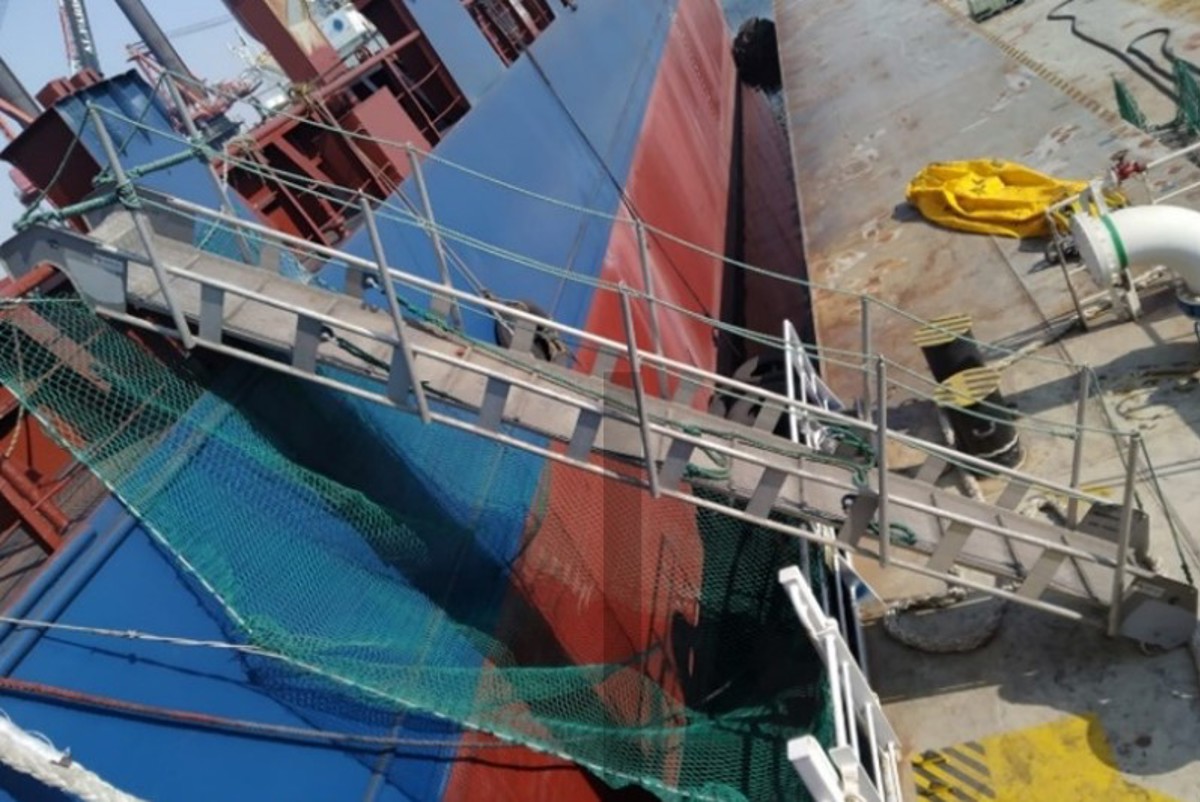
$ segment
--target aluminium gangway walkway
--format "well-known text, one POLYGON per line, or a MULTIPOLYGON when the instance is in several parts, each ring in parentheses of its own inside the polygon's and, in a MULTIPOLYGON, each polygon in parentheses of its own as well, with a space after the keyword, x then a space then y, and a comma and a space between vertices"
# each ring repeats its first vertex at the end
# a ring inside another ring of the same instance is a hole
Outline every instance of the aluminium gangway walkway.
MULTIPOLYGON (((384 265, 310 243, 183 201, 165 197, 139 211, 115 210, 88 236, 39 225, 26 230, 5 245, 3 256, 16 275, 48 261, 64 271, 87 302, 104 316, 181 338, 185 345, 204 348, 417 414, 427 422, 455 427, 622 481, 642 482, 654 495, 667 496, 871 560, 1080 621, 1121 630, 1121 602, 1132 584, 1168 581, 1133 561, 1128 536, 1128 502, 1121 537, 1110 541, 1015 511, 1031 492, 1103 502, 1056 483, 976 461, 943 446, 802 403, 791 404, 796 413, 854 429, 873 440, 878 465, 868 469, 771 435, 789 399, 637 348, 635 343, 611 341, 384 265), (310 285, 195 248, 196 221, 217 222, 263 242, 316 252, 363 274, 374 274, 384 290, 399 285, 477 307, 517 322, 515 349, 503 353, 405 315, 392 290, 385 315, 367 308, 359 298, 310 285), (597 353, 591 376, 523 356, 535 327, 581 344, 597 353), (1007 482, 995 504, 972 499, 935 484, 947 465, 966 462, 1007 482), (697 393, 761 397, 763 412, 751 427, 697 409, 689 400, 697 393), (681 378, 674 399, 652 397, 637 379, 631 391, 614 385, 607 373, 633 363, 632 377, 657 369, 681 378), (913 478, 886 470, 889 444, 926 454, 925 463, 913 478), (642 467, 641 480, 610 472, 587 459, 594 448, 642 467), (744 500, 745 509, 733 509, 687 491, 684 478, 744 500), (381 382, 377 391, 317 371, 318 364, 375 377, 381 382), (504 424, 514 424, 565 447, 542 447, 504 434, 504 424), (440 414, 429 406, 430 395, 475 414, 463 417, 440 414), (713 459, 727 467, 719 480, 686 471, 713 459), (148 322, 146 312, 167 316, 175 327, 148 322)), ((621 298, 628 313, 632 296, 621 298)))
MULTIPOLYGON (((837 560, 857 556, 1120 633, 1145 632, 1168 604, 1144 603, 1148 597, 1171 595, 1174 582, 1135 563, 1130 542, 1138 439, 1132 436, 1119 535, 1112 541, 1016 512, 1030 494, 1071 497, 1089 504, 1106 502, 1052 482, 991 465, 889 428, 883 392, 874 422, 852 418, 641 350, 633 334, 632 292, 620 291, 626 341, 610 340, 387 266, 368 202, 362 215, 372 234, 376 261, 365 260, 174 198, 147 195, 125 207, 113 206, 87 237, 63 228, 32 226, 0 247, 0 256, 17 277, 47 262, 64 271, 85 301, 101 316, 177 338, 188 348, 202 348, 422 416, 426 424, 451 426, 674 499, 835 549, 837 560), (402 306, 395 287, 428 294, 441 306, 468 307, 503 320, 513 332, 512 351, 465 339, 460 333, 402 306), (784 413, 802 419, 805 432, 822 423, 849 429, 872 441, 874 464, 843 458, 772 434, 784 413), (348 292, 336 292, 280 275, 281 254, 292 250, 346 265, 348 292), (984 470, 1006 482, 995 504, 939 487, 936 481, 950 464, 984 470), (536 333, 560 338, 596 355, 590 375, 535 359, 529 351, 536 333), (754 398, 760 410, 751 426, 697 409, 696 396, 754 398), (233 234, 243 253, 260 255, 256 267, 196 247, 216 227, 233 234), (887 470, 889 445, 925 454, 925 461, 913 478, 887 470), (642 372, 676 377, 676 394, 667 400, 647 394, 642 372), (371 276, 387 301, 384 314, 363 303, 360 290, 371 276), (621 458, 641 471, 619 474, 590 459, 594 450, 621 458), (545 446, 509 435, 512 425, 541 436, 545 446), (375 378, 375 386, 337 377, 347 373, 375 378), (690 489, 702 485, 719 492, 703 497, 690 489), (737 507, 710 500, 715 496, 741 500, 737 507), (449 415, 439 411, 447 403, 467 414, 449 415), (623 373, 632 390, 611 381, 623 373), (1135 589, 1140 603, 1123 604, 1135 589)), ((827 751, 810 737, 790 741, 787 754, 817 799, 898 802, 902 797, 898 769, 900 742, 838 626, 794 567, 781 572, 780 581, 826 666, 836 722, 834 743, 827 751)), ((877 386, 887 387, 883 359, 878 360, 877 386)), ((71 352, 70 369, 88 370, 71 352)), ((14 316, 13 325, 28 325, 28 318, 14 316)))

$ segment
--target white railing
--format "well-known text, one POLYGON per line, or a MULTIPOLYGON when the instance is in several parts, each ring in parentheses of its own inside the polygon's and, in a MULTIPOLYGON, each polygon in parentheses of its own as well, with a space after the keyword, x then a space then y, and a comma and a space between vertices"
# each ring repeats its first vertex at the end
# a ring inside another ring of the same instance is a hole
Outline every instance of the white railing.
POLYGON ((794 443, 800 443, 802 437, 806 445, 820 452, 826 439, 827 428, 808 414, 803 407, 796 407, 797 400, 816 406, 826 412, 841 412, 845 407, 819 375, 808 354, 807 348, 790 320, 784 320, 783 337, 787 364, 790 369, 786 370, 786 385, 789 402, 788 411, 790 437, 794 443))
POLYGON ((1200 181, 1193 181, 1178 187, 1174 187, 1159 194, 1155 192, 1150 180, 1152 172, 1175 161, 1200 153, 1200 143, 1196 143, 1175 151, 1146 164, 1145 169, 1141 174, 1141 179, 1145 187, 1150 204, 1160 204, 1191 193, 1200 189, 1200 181))
POLYGON ((899 773, 900 740, 885 715, 879 700, 845 640, 836 620, 825 613, 799 568, 790 567, 780 572, 779 577, 797 615, 825 666, 834 723, 834 744, 828 751, 811 735, 792 740, 788 746, 788 756, 805 783, 811 795, 819 802, 900 802, 903 798, 899 773))

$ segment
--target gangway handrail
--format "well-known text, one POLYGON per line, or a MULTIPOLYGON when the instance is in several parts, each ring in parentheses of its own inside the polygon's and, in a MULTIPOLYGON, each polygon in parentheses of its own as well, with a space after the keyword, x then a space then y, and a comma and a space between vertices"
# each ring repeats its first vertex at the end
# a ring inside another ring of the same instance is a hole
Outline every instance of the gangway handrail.
MULTIPOLYGON (((421 375, 402 369, 415 361, 420 343, 405 343, 403 319, 394 318, 396 335, 353 324, 328 310, 364 320, 361 302, 335 290, 305 287, 286 293, 312 305, 294 304, 294 322, 250 317, 242 322, 261 343, 290 353, 290 364, 221 341, 226 328, 223 293, 234 292, 279 309, 280 301, 259 290, 291 280, 213 253, 200 268, 196 258, 169 270, 149 245, 145 256, 129 255, 118 269, 86 270, 87 259, 64 260, 64 268, 97 312, 128 323, 193 341, 203 347, 408 411, 414 385, 441 382, 446 399, 479 415, 462 419, 430 410, 429 419, 610 478, 648 488, 653 495, 673 498, 766 528, 889 563, 891 536, 889 504, 916 512, 937 546, 924 564, 900 551, 889 564, 1076 620, 1090 618, 1078 608, 1042 599, 1048 593, 1066 593, 1091 612, 1099 602, 1117 621, 1127 576, 1157 576, 1124 560, 1133 500, 1132 481, 1127 477, 1119 553, 1092 537, 1096 551, 1074 546, 1065 538, 1071 530, 894 475, 896 492, 885 492, 886 464, 876 458, 874 491, 862 465, 806 448, 785 448, 767 430, 776 418, 747 427, 699 411, 683 401, 650 399, 639 381, 634 383, 632 404, 621 402, 606 375, 587 376, 471 341, 478 348, 463 350, 452 345, 463 334, 441 327, 420 336, 440 345, 424 357, 449 363, 452 370, 421 375), (317 373, 322 325, 356 331, 376 352, 370 355, 348 341, 337 344, 358 362, 339 356, 334 361, 373 376, 370 366, 387 378, 386 392, 379 393, 317 373), (729 458, 717 490, 749 501, 744 509, 686 492, 681 481, 697 450, 729 458), (129 314, 130 303, 154 309, 157 294, 168 308, 182 308, 165 276, 200 284, 199 298, 188 295, 189 315, 199 321, 198 336, 129 314), (602 422, 614 421, 617 442, 631 431, 641 438, 635 449, 626 438, 623 456, 642 467, 649 481, 589 461, 602 422), (570 443, 566 453, 507 434, 501 425, 505 420, 570 443), (128 260, 150 266, 160 289, 141 299, 129 282, 128 260), (1111 570, 1112 590, 1107 602, 1096 591, 1097 583, 1084 577, 1080 561, 1111 570), (953 566, 964 564, 1020 584, 1015 590, 964 577, 953 566), (849 491, 849 496, 822 494, 816 508, 806 502, 805 481, 849 491), (521 411, 504 415, 514 389, 526 394, 521 411), (211 272, 246 281, 252 289, 221 282, 202 271, 206 264, 211 272), (601 411, 581 409, 579 395, 602 399, 601 411), (858 543, 868 532, 879 542, 877 553, 858 543), (965 526, 965 535, 945 536, 946 524, 965 526), (1034 548, 1037 554, 1017 558, 1014 544, 1034 548), (999 541, 985 543, 981 534, 968 549, 968 538, 978 530, 999 541), (1074 566, 1080 578, 1060 574, 1065 561, 1074 566), (488 359, 506 367, 484 376, 488 359), (574 417, 564 418, 554 404, 576 409, 574 417), (874 512, 874 533, 863 517, 867 506, 874 512), (804 524, 839 524, 833 539, 827 527, 804 524), (555 417, 549 423, 538 421, 539 410, 555 417), (994 549, 1006 545, 1011 559, 994 549), (542 408, 526 404, 541 397, 542 408), (463 371, 477 377, 463 383, 463 371), (771 515, 776 508, 791 520, 771 515)), ((621 306, 627 341, 623 343, 396 269, 177 198, 156 201, 130 186, 119 198, 136 225, 150 206, 189 216, 193 229, 199 219, 214 219, 274 242, 301 249, 432 295, 460 299, 516 321, 578 339, 614 359, 625 355, 633 366, 669 368, 683 376, 687 384, 745 394, 793 414, 805 413, 874 435, 876 454, 885 454, 889 442, 907 443, 941 463, 971 464, 1009 481, 1008 498, 1041 488, 1097 503, 1096 497, 887 429, 885 393, 877 393, 876 422, 864 421, 641 350, 631 334, 632 310, 628 301, 621 306)), ((39 244, 60 253, 73 247, 85 257, 106 251, 108 260, 124 253, 85 236, 62 230, 28 230, 12 247, 29 259, 39 244)), ((116 218, 108 230, 115 242, 128 235, 116 218)), ((600 375, 614 365, 597 358, 600 375)))
MULTIPOLYGON (((815 290, 825 291, 856 298, 902 317, 917 325, 937 328, 936 324, 888 303, 874 296, 789 276, 728 258, 637 218, 615 216, 566 203, 525 189, 525 194, 551 202, 557 202, 569 207, 607 217, 616 222, 634 225, 640 222, 650 231, 684 247, 721 259, 726 265, 761 273, 778 280, 815 290)), ((332 195, 323 195, 314 189, 314 184, 342 192, 343 188, 313 180, 308 177, 236 158, 229 154, 212 151, 216 155, 232 164, 262 171, 285 183, 294 190, 335 200, 332 195), (290 176, 290 182, 279 176, 290 176)), ((196 148, 197 144, 172 130, 162 129, 107 108, 96 107, 103 115, 188 147, 196 148)), ((1024 358, 1075 369, 1080 367, 1077 363, 1032 355, 1023 355, 1024 358)), ((973 343, 986 350, 1015 355, 1019 352, 1000 345, 971 339, 973 343)), ((463 166, 417 149, 417 152, 456 169, 469 170, 463 166)), ((408 215, 416 224, 424 227, 428 222, 414 215, 408 215)), ((459 233, 439 225, 438 229, 444 236, 459 233)), ((511 259, 521 255, 507 251, 507 257, 511 259)), ((699 315, 691 310, 675 309, 689 314, 699 315)), ((397 147, 405 148, 409 143, 396 143, 397 147)), ((356 132, 344 131, 349 136, 354 136, 356 132)), ((660 299, 655 299, 656 303, 666 304, 660 299)), ((340 195, 336 200, 344 202, 340 195)), ((772 342, 777 348, 780 343, 772 342)), ((500 180, 485 176, 490 180, 500 180)), ((389 140, 380 140, 386 144, 389 140)))
MULTIPOLYGON (((628 476, 587 459, 602 420, 611 420, 643 434, 643 444, 651 442, 646 435, 658 438, 658 447, 652 450, 643 446, 625 454, 647 470, 666 454, 661 470, 667 477, 659 488, 660 495, 814 543, 841 548, 876 560, 883 555, 857 543, 865 532, 845 529, 851 523, 844 510, 830 512, 838 506, 826 493, 823 509, 808 507, 804 501, 803 482, 816 480, 862 497, 870 488, 851 477, 836 479, 836 472, 857 470, 854 465, 844 464, 821 469, 821 455, 809 449, 794 449, 795 463, 776 445, 756 446, 753 439, 745 440, 745 434, 756 431, 673 402, 648 399, 643 392, 636 402, 668 413, 666 417, 647 415, 636 420, 611 392, 611 386, 603 378, 582 376, 571 385, 575 394, 585 394, 590 386, 605 396, 602 414, 593 413, 590 428, 582 411, 572 419, 560 418, 552 438, 570 438, 571 446, 565 454, 551 445, 543 446, 508 434, 499 426, 515 381, 526 382, 517 374, 528 373, 531 378, 525 387, 557 404, 578 405, 578 400, 556 383, 569 373, 566 369, 511 355, 501 356, 497 349, 480 348, 463 351, 454 344, 454 332, 435 331, 421 335, 431 342, 443 342, 444 351, 433 356, 459 370, 479 375, 481 366, 473 363, 482 356, 483 360, 491 359, 509 367, 503 374, 482 377, 488 385, 483 391, 484 401, 477 402, 478 395, 470 382, 463 384, 459 372, 426 373, 409 377, 412 382, 441 381, 443 387, 461 387, 463 391, 447 398, 469 410, 477 410, 479 418, 464 418, 431 411, 430 420, 446 425, 611 479, 646 488, 648 483, 639 475, 628 476), (684 489, 680 482, 687 462, 698 449, 730 458, 729 465, 738 467, 729 473, 723 492, 751 500, 745 509, 708 499, 684 489), (839 520, 840 531, 833 539, 820 527, 802 523, 829 524, 832 516, 839 520), (689 434, 696 420, 710 420, 707 437, 689 434), (784 500, 780 495, 787 480, 794 482, 787 498, 799 501, 784 500), (582 456, 575 448, 576 438, 585 431, 582 456), (781 519, 769 513, 775 507, 790 518, 781 519), (712 437, 713 432, 728 439, 728 444, 712 437), (537 387, 539 380, 554 387, 537 387), (467 398, 463 392, 476 393, 467 398)), ((919 483, 912 488, 920 495, 931 493, 931 504, 904 497, 905 483, 894 477, 901 491, 890 496, 875 494, 877 505, 895 504, 930 517, 923 525, 932 533, 940 532, 947 524, 962 524, 968 532, 983 531, 1009 545, 1024 544, 1036 550, 1038 564, 1062 565, 1077 560, 1097 565, 1110 573, 1115 564, 1106 547, 1103 555, 1074 547, 1053 533, 1066 532, 1063 528, 1014 514, 1006 521, 1002 516, 1003 510, 954 495, 952 508, 938 507, 935 501, 946 493, 919 483)), ((1084 609, 1094 610, 1096 603, 1105 604, 1093 591, 1094 584, 1081 585, 1068 574, 1056 579, 1057 570, 1049 573, 1033 571, 1039 578, 1031 584, 1023 581, 1017 590, 978 581, 953 570, 948 571, 934 563, 931 556, 924 562, 910 558, 902 551, 892 558, 891 564, 901 569, 955 584, 1078 621, 1094 619, 1074 607, 1040 598, 1048 592, 1065 593, 1077 600, 1084 594, 1084 609)), ((315 353, 309 352, 304 369, 222 342, 219 335, 226 327, 220 305, 208 304, 209 313, 221 315, 216 321, 205 316, 204 304, 188 314, 199 318, 201 334, 195 339, 200 346, 271 369, 284 372, 377 402, 411 410, 407 400, 408 388, 396 387, 389 377, 387 393, 378 393, 316 373, 315 353), (219 332, 215 340, 204 336, 205 330, 219 332)), ((949 546, 954 564, 967 564, 1008 580, 1021 579, 1021 564, 979 552, 971 552, 964 540, 949 546)), ((305 330, 311 338, 312 327, 303 321, 318 309, 333 309, 325 299, 341 297, 344 310, 362 308, 357 301, 328 290, 309 287, 298 293, 301 298, 310 293, 312 307, 297 307, 293 336, 299 338, 305 330)), ((242 275, 253 288, 268 287, 273 282, 286 282, 290 280, 210 253, 207 265, 230 276, 242 275)), ((77 259, 64 262, 68 271, 85 296, 89 282, 121 281, 121 293, 127 293, 125 271, 74 269, 72 265, 84 269, 85 263, 77 259)), ((120 308, 96 304, 97 311, 117 320, 177 337, 179 332, 125 312, 127 300, 120 308)), ((66 253, 73 247, 85 249, 82 253, 97 253, 95 241, 86 236, 57 230, 51 237, 55 253, 66 253)), ((522 412, 508 419, 537 432, 539 408, 522 403, 522 412)), ((190 268, 199 263, 192 260, 187 270, 171 267, 172 281, 189 280, 202 284, 211 277, 190 268)), ((392 366, 397 365, 398 350, 395 337, 387 333, 391 328, 385 322, 383 331, 375 333, 375 340, 392 348, 392 366)), ((496 309, 554 328, 562 328, 554 321, 496 305, 496 309)), ((262 331, 277 348, 287 343, 285 330, 274 327, 262 331)), ((1022 494, 1042 483, 1035 477, 1015 482, 1022 494)), ((719 383, 722 377, 684 365, 676 366, 719 383)), ((582 333, 589 339, 610 347, 619 345, 595 334, 582 333)), ((1136 566, 1129 566, 1130 576, 1154 575, 1136 566)), ((25 235, 40 242, 46 237, 45 232, 29 231, 25 235)), ((882 538, 891 539, 890 529, 871 535, 882 543, 882 538)), ((391 271, 386 274, 396 280, 416 278, 391 271)), ((103 248, 110 260, 123 252, 111 248, 103 248)), ((125 236, 123 228, 110 226, 115 237, 125 236)), ((426 281, 427 289, 445 291, 444 287, 426 281)), ((101 297, 114 297, 110 286, 102 289, 101 297)), ((649 365, 657 357, 646 353, 645 360, 649 365)), ((256 225, 243 221, 232 221, 247 228, 256 225)), ((746 390, 762 394, 760 389, 745 385, 746 390)), ((1120 604, 1119 594, 1113 594, 1112 604, 1120 604)), ((939 542, 937 553, 942 553, 946 542, 939 542)), ((861 422, 846 417, 847 422, 861 426, 861 422)), ((282 236, 277 232, 265 232, 276 239, 282 236)), ((834 419, 841 417, 836 413, 822 413, 834 419)), ((352 369, 361 370, 361 362, 355 362, 352 369)), ((808 404, 808 409, 817 415, 820 411, 808 404)), ((289 349, 294 362, 296 350, 294 346, 289 349)), ((138 257, 143 265, 151 257, 138 257)), ((605 448, 612 447, 606 435, 605 448)), ((889 435, 886 429, 871 428, 889 435)), ((887 515, 880 515, 878 520, 887 520, 887 515)), ((984 542, 977 538, 974 542, 979 546, 984 542)), ((622 434, 617 430, 617 440, 621 441, 622 434)), ((349 364, 343 357, 339 364, 349 364)), ((147 302, 135 301, 135 306, 147 302)), ((553 407, 541 407, 546 412, 553 407)))
MULTIPOLYGON (((824 484, 837 490, 854 493, 862 490, 862 485, 852 480, 838 481, 803 467, 805 457, 810 461, 822 455, 810 449, 797 446, 797 455, 803 459, 794 465, 779 466, 745 449, 689 433, 661 422, 648 421, 642 427, 661 437, 768 470, 776 470, 787 477, 824 484)), ((1048 543, 1042 538, 1015 531, 997 522, 976 518, 903 497, 883 497, 881 501, 1002 536, 1011 540, 1040 548, 1050 548, 1064 556, 1111 568, 1116 566, 1114 559, 1063 543, 1048 543)), ((501 379, 508 384, 581 410, 611 416, 615 411, 625 423, 641 426, 637 419, 609 402, 602 407, 509 374, 502 374, 466 360, 431 349, 413 346, 416 354, 492 379, 501 379)), ((396 338, 344 322, 337 318, 181 268, 164 266, 170 276, 213 286, 298 315, 321 320, 332 326, 348 330, 389 346, 401 345, 396 338)), ((740 390, 770 396, 780 403, 878 434, 880 430, 876 423, 864 422, 799 401, 790 402, 785 397, 685 364, 662 358, 662 363, 717 384, 726 384, 740 390)), ((607 348, 619 351, 623 346, 604 337, 558 324, 553 320, 510 308, 481 298, 480 303, 536 324, 578 334, 607 348)), ((895 431, 885 430, 885 435, 893 440, 954 458, 963 456, 939 444, 929 443, 895 431)), ((1015 471, 996 471, 1008 474, 1016 481, 1031 488, 1058 489, 1065 493, 1070 489, 1015 471)), ((442 285, 391 268, 388 274, 401 283, 407 281, 431 291, 448 291, 442 285)), ((232 221, 252 230, 286 239, 288 236, 245 221, 232 221)), ((387 398, 356 387, 356 396, 386 402, 387 398)), ((122 251, 121 255, 147 266, 151 260, 147 257, 122 251)), ((1152 576, 1152 572, 1134 566, 1129 570, 1136 576, 1152 576)), ((739 435, 732 424, 724 435, 734 443, 739 435)), ((253 357, 256 364, 273 367, 276 363, 262 357, 253 357)), ((236 350, 218 343, 220 352, 236 355, 236 350)), ((642 359, 648 363, 658 359, 654 354, 642 353, 642 359)), ((326 386, 339 387, 337 382, 317 377, 326 386)), ((537 364, 528 364, 523 367, 537 375, 537 364)), ((367 260, 344 255, 366 266, 372 264, 367 260)), ((1080 494, 1085 500, 1104 501, 1086 494, 1080 494)), ((976 460, 983 467, 998 468, 981 460, 976 460)), ((184 208, 191 206, 187 201, 178 201, 184 208)))
POLYGON ((1157 194, 1152 187, 1150 181, 1150 173, 1155 170, 1179 159, 1191 156, 1200 152, 1200 141, 1162 156, 1145 164, 1145 168, 1141 173, 1140 177, 1152 205, 1156 205, 1190 193, 1200 189, 1200 181, 1196 181, 1181 187, 1175 188, 1161 194, 1157 194))
MULTIPOLYGON (((862 430, 873 435, 879 433, 876 424, 799 400, 791 401, 784 395, 651 352, 638 351, 643 363, 699 380, 702 386, 707 385, 761 398, 779 409, 806 413, 833 424, 862 430)), ((499 301, 478 296, 470 292, 391 267, 387 272, 394 280, 432 295, 446 295, 456 300, 588 343, 598 350, 621 356, 628 351, 628 345, 542 316, 509 306, 499 301)), ((252 222, 188 201, 168 196, 160 196, 157 201, 147 200, 148 205, 165 205, 184 213, 199 215, 252 232, 265 238, 305 249, 364 271, 376 272, 379 266, 373 261, 252 222)), ((1071 497, 1094 503, 1105 503, 1101 497, 966 454, 945 446, 892 430, 887 433, 890 439, 919 451, 935 455, 954 463, 962 464, 1071 497)))
MULTIPOLYGON (((398 220, 404 224, 417 226, 429 233, 434 240, 435 248, 444 248, 433 235, 439 233, 448 238, 464 242, 470 248, 484 248, 489 252, 516 264, 542 269, 543 265, 499 247, 476 241, 471 238, 462 239, 465 235, 445 228, 421 216, 413 209, 400 218, 380 212, 392 220, 398 220)), ((760 342, 767 342, 773 348, 786 349, 786 344, 780 339, 732 327, 701 313, 655 298, 652 287, 648 287, 649 293, 635 293, 650 307, 655 308, 660 305, 676 313, 698 319, 715 330, 727 331, 736 335, 751 337, 760 342)), ((867 312, 874 305, 916 323, 937 329, 936 322, 925 321, 917 316, 895 307, 875 297, 833 287, 825 287, 808 281, 776 274, 771 271, 762 271, 784 281, 795 281, 804 286, 859 297, 862 302, 865 329, 867 312)), ((145 130, 192 147, 206 153, 211 150, 198 145, 195 141, 182 138, 172 131, 165 131, 125 116, 115 111, 97 106, 89 106, 95 111, 134 126, 140 130, 145 130)), ((1032 354, 1025 349, 1013 350, 1004 346, 968 339, 983 349, 1008 354, 1007 359, 1016 358, 1027 359, 1068 367, 1075 371, 1085 369, 1074 362, 1051 359, 1032 354)), ((344 197, 320 193, 310 180, 302 183, 290 182, 281 176, 291 176, 295 179, 301 178, 286 171, 272 168, 275 179, 301 192, 314 194, 344 204, 344 197)), ((1036 433, 1055 430, 1060 424, 1032 416, 1023 416, 1010 424, 1023 431, 1028 430, 1036 433)), ((677 243, 715 257, 723 257, 700 246, 653 227, 639 219, 631 219, 630 224, 644 225, 658 235, 666 236, 677 243)), ((864 407, 869 405, 869 385, 871 377, 870 358, 863 357, 862 364, 843 363, 846 367, 862 373, 864 384, 867 388, 863 398, 864 407)), ((932 400, 928 394, 918 389, 895 382, 890 383, 926 400, 932 400)), ((1076 421, 1073 434, 1077 438, 1086 429, 1090 431, 1101 431, 1100 427, 1087 427, 1083 421, 1076 421)), ((985 411, 973 410, 966 414, 986 420, 998 420, 997 416, 990 415, 985 411)), ((725 259, 724 263, 732 267, 756 270, 763 270, 734 260, 725 259)), ((1128 433, 1114 428, 1106 428, 1102 430, 1106 434, 1122 437, 1128 433)), ((88 201, 80 205, 80 209, 95 210, 95 202, 88 201)), ((421 172, 420 160, 413 160, 413 167, 416 172, 421 172)), ((1068 275, 1067 279, 1078 309, 1080 303, 1075 295, 1068 275)), ((869 345, 864 338, 864 353, 869 353, 869 345)), ((257 169, 263 166, 254 164, 246 167, 257 169)), ((442 296, 434 296, 434 307, 442 296)), ((607 291, 617 292, 613 287, 603 287, 607 291)), ((158 161, 174 163, 174 158, 158 161)), ((136 170, 152 169, 152 164, 147 166, 136 170)), ((455 263, 461 265, 461 259, 455 258, 455 263)), ((385 200, 382 206, 391 208, 385 200)), ((318 185, 329 186, 317 181, 318 185)), ((1006 417, 1003 422, 1011 423, 1006 417)), ((508 325, 501 319, 501 325, 508 325)), ((454 254, 447 250, 448 255, 454 254)), ((660 376, 663 370, 660 366, 660 376)))

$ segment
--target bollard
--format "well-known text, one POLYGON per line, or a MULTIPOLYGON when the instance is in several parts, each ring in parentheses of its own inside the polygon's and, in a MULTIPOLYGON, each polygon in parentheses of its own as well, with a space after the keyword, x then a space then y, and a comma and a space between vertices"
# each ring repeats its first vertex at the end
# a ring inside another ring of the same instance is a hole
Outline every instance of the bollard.
POLYGON ((969 315, 962 314, 936 318, 917 331, 912 342, 921 349, 935 381, 941 383, 962 371, 985 366, 977 344, 972 339, 972 322, 969 315))
POLYGON ((1000 373, 991 368, 971 368, 955 374, 942 382, 934 393, 934 401, 945 409, 955 435, 956 447, 963 452, 1011 468, 1017 467, 1024 457, 1014 422, 1017 414, 1006 403, 1000 391, 1000 373))

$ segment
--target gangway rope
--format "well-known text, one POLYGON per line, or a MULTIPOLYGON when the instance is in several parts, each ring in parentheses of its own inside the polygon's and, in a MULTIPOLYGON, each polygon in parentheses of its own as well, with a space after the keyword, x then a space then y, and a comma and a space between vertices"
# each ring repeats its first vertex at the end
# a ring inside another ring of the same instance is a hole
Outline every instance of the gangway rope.
MULTIPOLYGON (((143 131, 186 146, 208 157, 220 158, 263 177, 270 178, 294 190, 332 201, 339 201, 343 188, 235 157, 193 141, 175 132, 143 123, 110 109, 97 107, 97 111, 107 117, 136 127, 143 131), (314 188, 314 184, 328 188, 328 193, 314 188)), ((874 305, 918 325, 938 327, 926 320, 875 297, 785 274, 727 257, 643 221, 646 230, 681 246, 722 261, 727 267, 760 275, 794 286, 868 300, 874 305)), ((610 283, 588 278, 514 253, 445 227, 436 226, 443 236, 525 267, 549 272, 594 287, 615 291, 610 283)), ((416 151, 454 169, 545 202, 621 223, 635 223, 631 218, 601 212, 524 189, 426 152, 416 151)), ((421 221, 409 211, 384 202, 381 207, 401 216, 380 214, 405 224, 420 225, 421 221)), ((731 326, 730 331, 764 344, 781 345, 779 338, 731 326)), ((964 338, 989 352, 1012 354, 1013 350, 995 344, 964 338)), ((657 299, 658 305, 689 316, 706 319, 697 312, 657 299)), ((1062 364, 1077 370, 1078 365, 1028 354, 1029 361, 1062 364)), ((350 137, 364 138, 364 134, 312 123, 324 129, 341 132, 350 137)), ((380 144, 406 146, 386 139, 365 137, 380 144)), ((62 211, 45 215, 44 220, 62 219, 62 211)), ((128 171, 132 178, 134 167, 128 171)))
POLYGON ((19 728, 4 711, 0 710, 0 762, 19 773, 32 777, 43 785, 60 790, 86 802, 140 802, 140 798, 128 794, 108 783, 96 774, 74 760, 69 751, 60 751, 46 739, 19 728))

